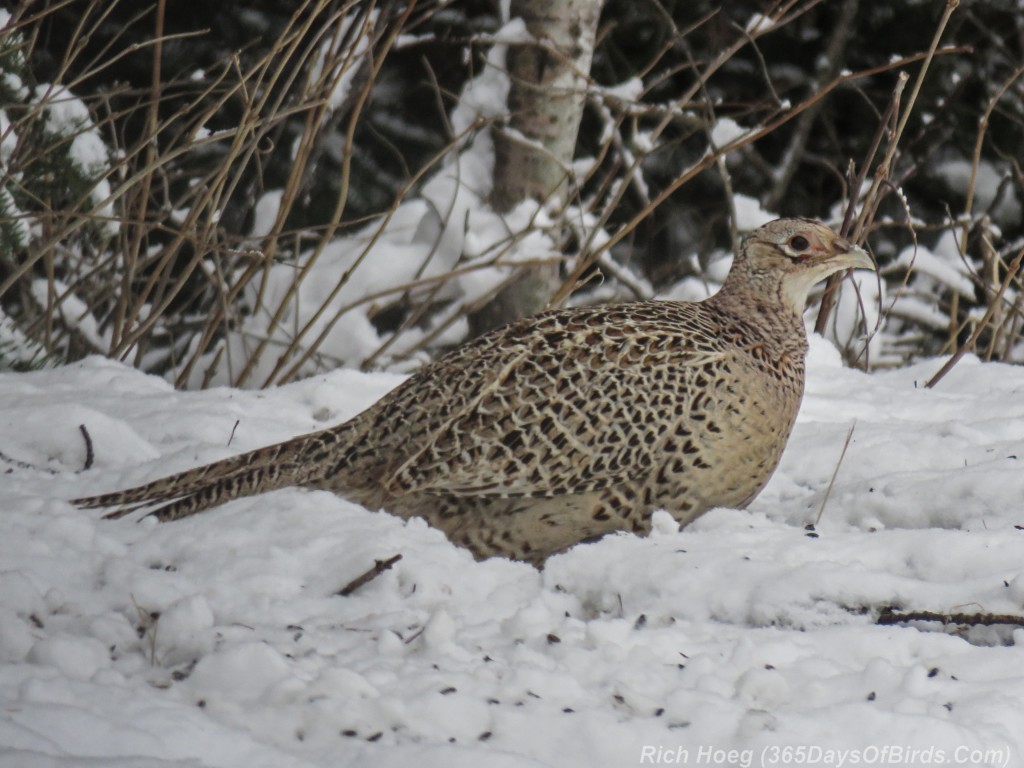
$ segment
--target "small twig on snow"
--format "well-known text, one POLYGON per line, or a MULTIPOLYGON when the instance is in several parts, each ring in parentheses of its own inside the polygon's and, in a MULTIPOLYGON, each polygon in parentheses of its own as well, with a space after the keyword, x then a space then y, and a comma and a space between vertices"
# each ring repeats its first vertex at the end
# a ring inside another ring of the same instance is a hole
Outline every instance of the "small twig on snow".
POLYGON ((358 589, 389 569, 402 559, 402 554, 398 554, 385 560, 375 560, 374 566, 351 581, 340 590, 336 595, 343 596, 348 596, 358 589))
POLYGON ((83 467, 83 471, 87 471, 92 468, 95 459, 93 443, 90 435, 85 425, 80 423, 79 428, 85 442, 86 454, 83 467))
POLYGON ((917 621, 931 621, 946 624, 956 624, 972 626, 986 626, 1001 625, 1024 626, 1024 616, 1019 616, 1007 614, 977 613, 970 614, 964 613, 953 613, 947 614, 930 611, 910 611, 898 613, 891 608, 886 608, 881 611, 875 623, 879 625, 890 625, 906 623, 917 621))
POLYGON ((839 457, 831 477, 817 515, 814 522, 815 527, 819 524, 833 488, 837 476, 852 438, 856 425, 856 419, 851 425, 845 440, 839 457))

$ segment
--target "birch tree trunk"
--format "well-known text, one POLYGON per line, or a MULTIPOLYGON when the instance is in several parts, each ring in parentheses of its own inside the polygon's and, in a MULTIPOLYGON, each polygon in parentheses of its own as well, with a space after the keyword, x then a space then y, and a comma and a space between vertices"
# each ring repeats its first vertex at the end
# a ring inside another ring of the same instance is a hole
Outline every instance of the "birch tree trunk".
MULTIPOLYGON (((522 18, 533 42, 510 45, 506 62, 510 80, 507 125, 494 128, 495 166, 491 204, 499 212, 509 211, 527 197, 547 203, 564 199, 568 190, 569 172, 585 101, 586 77, 589 73, 602 0, 511 0, 510 16, 522 18)), ((541 310, 560 284, 558 264, 524 268, 490 303, 469 317, 473 335, 541 310)))

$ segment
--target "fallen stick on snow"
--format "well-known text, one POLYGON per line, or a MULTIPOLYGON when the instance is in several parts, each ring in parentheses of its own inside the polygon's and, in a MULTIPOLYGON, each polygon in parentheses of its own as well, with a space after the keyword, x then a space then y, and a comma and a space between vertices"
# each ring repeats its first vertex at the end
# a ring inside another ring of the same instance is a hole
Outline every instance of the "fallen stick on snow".
POLYGON ((375 560, 375 565, 362 574, 351 581, 337 593, 340 596, 347 596, 392 567, 396 563, 402 559, 402 555, 398 554, 385 560, 375 560))

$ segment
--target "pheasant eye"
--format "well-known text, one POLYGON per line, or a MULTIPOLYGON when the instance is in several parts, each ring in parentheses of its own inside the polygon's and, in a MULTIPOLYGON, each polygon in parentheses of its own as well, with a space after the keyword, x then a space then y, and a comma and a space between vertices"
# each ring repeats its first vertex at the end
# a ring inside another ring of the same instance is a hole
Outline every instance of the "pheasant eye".
POLYGON ((798 235, 794 237, 789 241, 789 245, 796 251, 803 251, 809 248, 810 243, 806 237, 798 235))

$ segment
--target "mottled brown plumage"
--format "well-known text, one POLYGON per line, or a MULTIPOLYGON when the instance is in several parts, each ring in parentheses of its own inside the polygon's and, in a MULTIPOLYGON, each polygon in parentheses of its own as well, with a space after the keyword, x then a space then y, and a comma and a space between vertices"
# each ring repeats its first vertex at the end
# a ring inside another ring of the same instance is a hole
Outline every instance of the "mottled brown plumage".
POLYGON ((421 516, 479 557, 501 555, 538 563, 576 543, 618 530, 647 533, 652 512, 663 507, 684 525, 713 506, 744 507, 759 493, 777 466, 802 398, 807 341, 801 316, 809 287, 831 274, 852 267, 873 268, 869 257, 817 221, 784 218, 763 226, 746 239, 720 292, 701 303, 655 301, 551 311, 508 325, 471 342, 427 366, 361 414, 343 424, 156 481, 131 490, 76 500, 83 507, 121 506, 107 517, 119 517, 141 507, 158 505, 152 513, 163 521, 179 519, 232 499, 290 486, 326 489, 371 508, 382 508, 406 518, 421 516))

